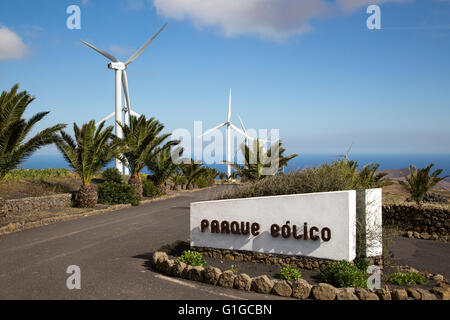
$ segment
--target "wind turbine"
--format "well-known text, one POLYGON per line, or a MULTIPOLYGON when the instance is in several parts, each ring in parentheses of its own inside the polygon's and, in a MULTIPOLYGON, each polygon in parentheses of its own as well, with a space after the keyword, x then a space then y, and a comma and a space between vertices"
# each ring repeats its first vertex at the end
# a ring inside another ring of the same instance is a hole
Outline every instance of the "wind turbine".
POLYGON ((346 153, 342 155, 336 155, 336 157, 344 158, 345 160, 345 161, 349 162, 350 161, 348 157, 349 154, 353 145, 353 142, 352 142, 346 153))
MULTIPOLYGON (((252 141, 256 139, 251 137, 250 137, 247 132, 243 122, 239 115, 238 116, 238 117, 240 121, 241 127, 245 135, 245 143, 248 147, 248 141, 252 141)), ((263 139, 261 138, 256 138, 260 141, 264 143, 268 143, 272 141, 270 140, 263 139)))
POLYGON ((248 142, 249 140, 253 140, 254 139, 249 136, 248 135, 246 129, 242 120, 240 116, 238 114, 239 122, 240 120, 241 127, 245 135, 245 144, 248 148, 248 142))
MULTIPOLYGON (((100 49, 99 49, 85 41, 81 40, 81 42, 104 56, 111 61, 108 65, 108 69, 115 70, 115 111, 97 123, 97 125, 102 122, 106 121, 115 116, 115 133, 118 138, 122 138, 122 130, 119 124, 122 124, 122 111, 125 113, 124 120, 126 125, 129 125, 129 120, 130 114, 139 117, 140 115, 132 110, 130 103, 128 85, 126 70, 129 64, 136 60, 142 53, 167 25, 166 22, 153 37, 149 40, 135 53, 125 62, 122 62, 112 55, 100 49), (125 104, 122 110, 122 97, 121 93, 123 87, 125 99, 125 104)), ((119 159, 116 159, 116 168, 123 174, 123 165, 119 159)), ((128 174, 129 172, 128 168, 126 165, 124 174, 128 174)))
POLYGON ((231 167, 230 163, 231 159, 230 160, 231 152, 231 129, 233 129, 242 135, 246 137, 248 137, 246 133, 245 133, 241 130, 231 123, 231 89, 230 87, 229 96, 229 102, 227 119, 224 123, 220 124, 217 126, 206 131, 201 135, 199 136, 201 137, 205 136, 217 129, 222 128, 220 127, 226 126, 227 130, 227 135, 226 144, 227 142, 226 151, 227 173, 227 177, 230 178, 231 176, 231 167))

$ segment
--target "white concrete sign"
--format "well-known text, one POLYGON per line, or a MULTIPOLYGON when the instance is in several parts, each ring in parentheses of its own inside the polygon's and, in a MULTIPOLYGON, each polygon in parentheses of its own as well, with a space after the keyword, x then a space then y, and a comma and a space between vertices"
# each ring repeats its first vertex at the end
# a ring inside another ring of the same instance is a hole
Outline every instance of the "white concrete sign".
POLYGON ((252 251, 257 252, 303 256, 337 260, 353 260, 356 255, 356 190, 345 191, 290 195, 211 201, 191 203, 190 230, 191 246, 252 251))
POLYGON ((381 187, 376 189, 370 189, 357 191, 357 255, 359 256, 374 257, 382 255, 382 191, 381 187))

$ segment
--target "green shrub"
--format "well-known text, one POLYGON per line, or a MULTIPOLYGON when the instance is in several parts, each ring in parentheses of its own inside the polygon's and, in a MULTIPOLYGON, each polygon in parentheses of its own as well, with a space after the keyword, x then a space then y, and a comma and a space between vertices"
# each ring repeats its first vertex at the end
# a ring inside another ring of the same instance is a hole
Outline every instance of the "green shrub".
POLYGON ((177 258, 177 261, 183 262, 187 264, 187 265, 196 266, 204 266, 206 263, 203 257, 199 252, 188 250, 189 251, 184 251, 181 256, 177 258))
POLYGON ((217 197, 217 199, 223 199, 242 198, 305 193, 324 192, 372 188, 384 186, 387 182, 382 173, 376 173, 377 165, 366 166, 358 172, 356 162, 340 160, 321 165, 315 168, 309 168, 293 171, 287 174, 279 174, 265 177, 264 179, 253 182, 245 183, 217 197))
POLYGON ((417 273, 411 272, 413 273, 404 273, 398 272, 390 275, 388 279, 388 282, 398 285, 417 285, 415 284, 423 285, 427 282, 424 276, 417 273))
POLYGON ((102 176, 106 181, 111 182, 121 183, 122 181, 122 176, 120 172, 117 168, 107 168, 107 169, 103 171, 102 176))
POLYGON ((287 265, 283 267, 280 272, 280 277, 285 280, 293 281, 294 280, 298 280, 302 278, 300 270, 290 265, 287 265))
POLYGON ((364 272, 367 272, 367 270, 370 265, 370 264, 366 259, 358 257, 354 260, 354 264, 358 267, 357 268, 364 272))
POLYGON ((104 182, 98 186, 98 203, 113 205, 116 204, 131 204, 134 206, 139 205, 140 199, 137 195, 134 186, 126 184, 113 182, 104 182))
POLYGON ((213 186, 215 181, 215 177, 210 176, 206 175, 201 175, 196 181, 198 188, 204 188, 208 187, 213 186))
POLYGON ((341 261, 333 262, 326 267, 319 275, 320 281, 333 285, 337 287, 356 287, 367 288, 367 281, 368 277, 365 271, 361 271, 356 265, 344 260, 341 261))
POLYGON ((142 181, 143 195, 145 197, 152 197, 161 195, 161 190, 157 188, 151 180, 147 179, 143 179, 142 181))

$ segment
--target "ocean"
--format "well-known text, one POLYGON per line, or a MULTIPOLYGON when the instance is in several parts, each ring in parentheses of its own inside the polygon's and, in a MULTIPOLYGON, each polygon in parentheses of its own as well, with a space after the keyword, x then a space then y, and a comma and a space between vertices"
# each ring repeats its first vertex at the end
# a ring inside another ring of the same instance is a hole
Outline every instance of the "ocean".
MULTIPOLYGON (((380 170, 406 168, 411 164, 419 168, 425 167, 431 163, 435 164, 432 170, 440 168, 444 170, 444 175, 450 175, 450 154, 352 154, 348 157, 352 160, 358 161, 360 167, 367 164, 374 163, 380 164, 380 170)), ((61 155, 57 154, 36 154, 31 157, 22 164, 23 168, 30 169, 57 168, 70 168, 61 155)), ((302 154, 289 162, 289 165, 286 171, 312 167, 338 159, 335 155, 329 154, 302 154)), ((221 172, 226 172, 226 166, 222 164, 214 164, 209 166, 221 172)), ((108 166, 114 166, 113 162, 108 166)))

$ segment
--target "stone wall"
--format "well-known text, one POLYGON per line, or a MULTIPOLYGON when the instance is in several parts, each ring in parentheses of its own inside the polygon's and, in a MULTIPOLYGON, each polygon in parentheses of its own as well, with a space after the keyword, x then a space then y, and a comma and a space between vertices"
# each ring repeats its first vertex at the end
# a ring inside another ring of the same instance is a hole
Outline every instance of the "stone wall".
MULTIPOLYGON (((201 253, 203 256, 210 257, 217 259, 224 259, 236 261, 242 261, 259 263, 284 266, 285 265, 291 265, 298 268, 319 271, 323 270, 327 265, 334 261, 333 260, 313 258, 314 257, 294 256, 289 256, 278 254, 268 254, 257 252, 238 250, 231 250, 200 247, 191 247, 191 249, 201 253)), ((382 266, 382 257, 375 257, 368 259, 371 264, 382 266)))
POLYGON ((427 240, 429 239, 436 240, 440 239, 446 241, 450 240, 450 210, 445 208, 429 205, 425 205, 421 207, 413 204, 383 204, 383 225, 394 227, 398 230, 403 232, 409 237, 419 238, 427 240))
POLYGON ((17 199, 6 200, 5 203, 8 214, 10 214, 27 211, 39 211, 64 208, 70 206, 71 202, 71 194, 67 193, 62 194, 40 197, 33 197, 17 199))

